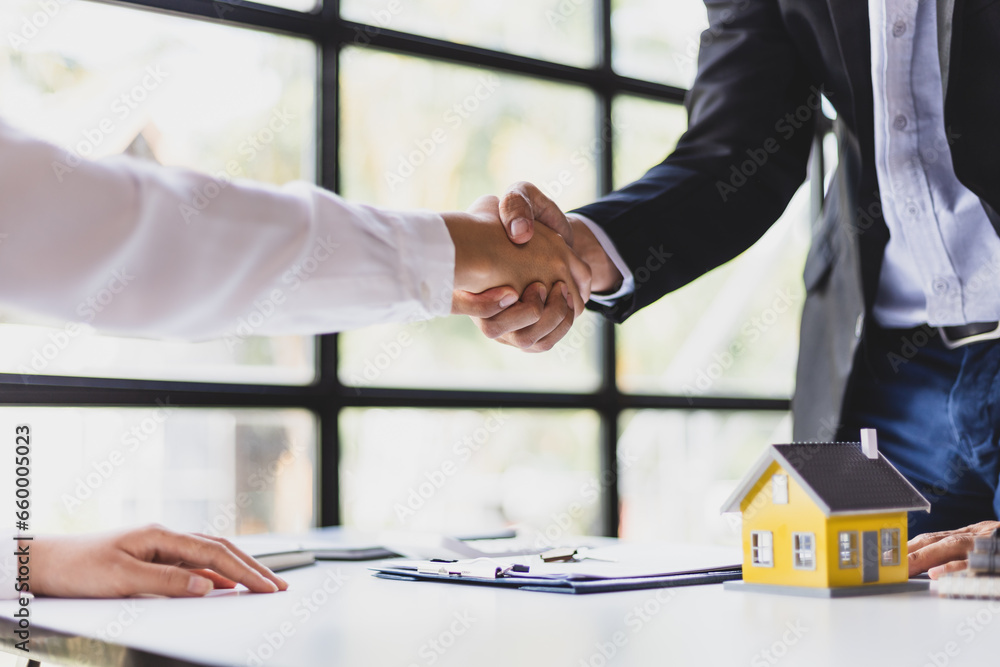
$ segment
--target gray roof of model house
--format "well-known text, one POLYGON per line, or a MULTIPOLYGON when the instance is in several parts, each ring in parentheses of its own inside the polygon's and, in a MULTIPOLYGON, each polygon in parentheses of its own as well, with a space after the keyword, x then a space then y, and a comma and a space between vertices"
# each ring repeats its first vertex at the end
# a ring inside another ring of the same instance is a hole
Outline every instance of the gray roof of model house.
POLYGON ((862 450, 861 443, 801 443, 769 446, 765 452, 723 506, 722 512, 740 512, 740 504, 772 462, 777 462, 801 487, 826 516, 905 511, 930 511, 930 503, 879 453, 875 452, 875 458, 869 458, 862 450))

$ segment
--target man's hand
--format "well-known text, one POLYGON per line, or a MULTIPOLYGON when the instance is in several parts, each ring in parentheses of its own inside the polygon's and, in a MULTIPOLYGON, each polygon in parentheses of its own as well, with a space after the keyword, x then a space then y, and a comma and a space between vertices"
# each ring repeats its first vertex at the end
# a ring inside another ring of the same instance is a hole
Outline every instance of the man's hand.
POLYGON ((535 233, 531 241, 522 245, 512 244, 507 237, 498 212, 499 199, 488 195, 476 201, 466 213, 450 213, 443 216, 455 245, 456 255, 455 289, 475 293, 500 286, 509 286, 520 295, 532 282, 540 282, 549 287, 561 282, 568 286, 568 294, 576 314, 582 313, 590 293, 591 271, 553 230, 546 228, 535 233))
MULTIPOLYGON (((508 307, 509 293, 485 293, 478 295, 455 291, 453 311, 471 315, 485 336, 530 352, 550 350, 571 328, 573 319, 565 316, 563 304, 556 291, 549 291, 544 284, 534 284, 524 293, 515 305, 508 307)), ((500 217, 511 241, 517 244, 527 244, 539 233, 556 232, 562 239, 591 270, 591 289, 597 291, 613 291, 621 284, 622 276, 585 223, 574 217, 567 217, 556 204, 531 183, 523 182, 511 186, 499 203, 500 217), (543 223, 541 227, 535 225, 535 221, 543 223)), ((580 308, 574 308, 577 317, 581 312, 580 308)))
POLYGON ((968 565, 968 553, 973 549, 975 537, 989 537, 1000 525, 998 521, 985 521, 961 529, 923 534, 908 541, 908 560, 910 577, 926 571, 933 580, 945 574, 966 569, 968 565))
POLYGON ((287 589, 287 583, 225 539, 176 533, 160 526, 153 525, 144 528, 94 536, 40 537, 24 544, 30 545, 31 570, 30 591, 37 595, 61 597, 100 598, 127 597, 142 594, 153 594, 171 597, 201 597, 215 588, 232 588, 241 583, 255 593, 268 593, 287 589))
POLYGON ((592 292, 612 292, 620 287, 623 277, 588 227, 577 216, 564 214, 555 203, 530 182, 520 182, 511 186, 500 201, 501 218, 512 242, 520 244, 528 242, 533 237, 536 227, 531 220, 540 222, 560 235, 564 240, 592 270, 592 292))
POLYGON ((510 243, 499 217, 499 200, 495 197, 483 197, 465 214, 445 214, 444 218, 456 246, 456 271, 452 313, 471 315, 487 336, 529 351, 538 352, 548 350, 569 331, 576 316, 582 313, 590 292, 591 270, 556 233, 547 227, 534 234, 530 242, 519 245, 510 243), (493 288, 476 294, 487 287, 493 288))

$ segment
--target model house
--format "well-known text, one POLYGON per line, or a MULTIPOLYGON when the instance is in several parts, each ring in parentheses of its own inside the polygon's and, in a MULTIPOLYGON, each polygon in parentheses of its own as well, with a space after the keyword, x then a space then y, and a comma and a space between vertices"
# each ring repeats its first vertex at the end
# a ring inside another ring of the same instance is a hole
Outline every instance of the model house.
POLYGON ((909 589, 907 559, 907 511, 931 511, 929 502, 879 453, 875 430, 864 430, 861 443, 818 443, 771 445, 727 501, 722 512, 742 512, 743 582, 730 582, 742 588, 825 596, 868 594, 909 589))

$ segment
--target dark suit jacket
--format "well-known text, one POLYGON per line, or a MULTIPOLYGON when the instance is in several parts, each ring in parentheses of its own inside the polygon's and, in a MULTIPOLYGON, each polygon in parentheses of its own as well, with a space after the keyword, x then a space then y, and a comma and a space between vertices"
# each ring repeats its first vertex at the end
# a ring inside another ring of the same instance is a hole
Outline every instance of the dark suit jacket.
MULTIPOLYGON (((793 402, 796 440, 831 439, 839 424, 851 371, 862 357, 860 339, 874 300, 888 231, 882 219, 874 157, 874 129, 868 0, 707 0, 711 29, 703 35, 697 79, 687 99, 690 125, 674 153, 636 182, 578 211, 602 225, 636 276, 636 292, 611 307, 594 307, 616 322, 746 250, 776 220, 803 181, 818 113, 816 93, 822 90, 839 113, 834 127, 839 141, 840 162, 813 239, 804 274, 807 294, 802 323, 796 394, 793 402), (666 253, 673 255, 664 263, 657 260, 666 253)), ((955 169, 960 180, 982 199, 994 225, 1000 227, 1000 97, 1000 0, 956 0, 945 111, 955 169)))

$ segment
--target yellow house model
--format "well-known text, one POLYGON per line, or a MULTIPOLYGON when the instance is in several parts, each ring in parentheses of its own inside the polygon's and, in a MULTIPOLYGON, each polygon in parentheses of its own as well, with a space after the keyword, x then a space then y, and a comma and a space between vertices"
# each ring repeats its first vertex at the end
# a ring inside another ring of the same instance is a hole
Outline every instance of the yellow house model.
POLYGON ((829 597, 895 592, 926 588, 926 582, 908 582, 907 549, 907 511, 931 511, 927 500, 879 453, 875 430, 862 430, 862 443, 819 443, 771 445, 724 505, 722 512, 742 512, 743 582, 727 582, 726 587, 829 597))

